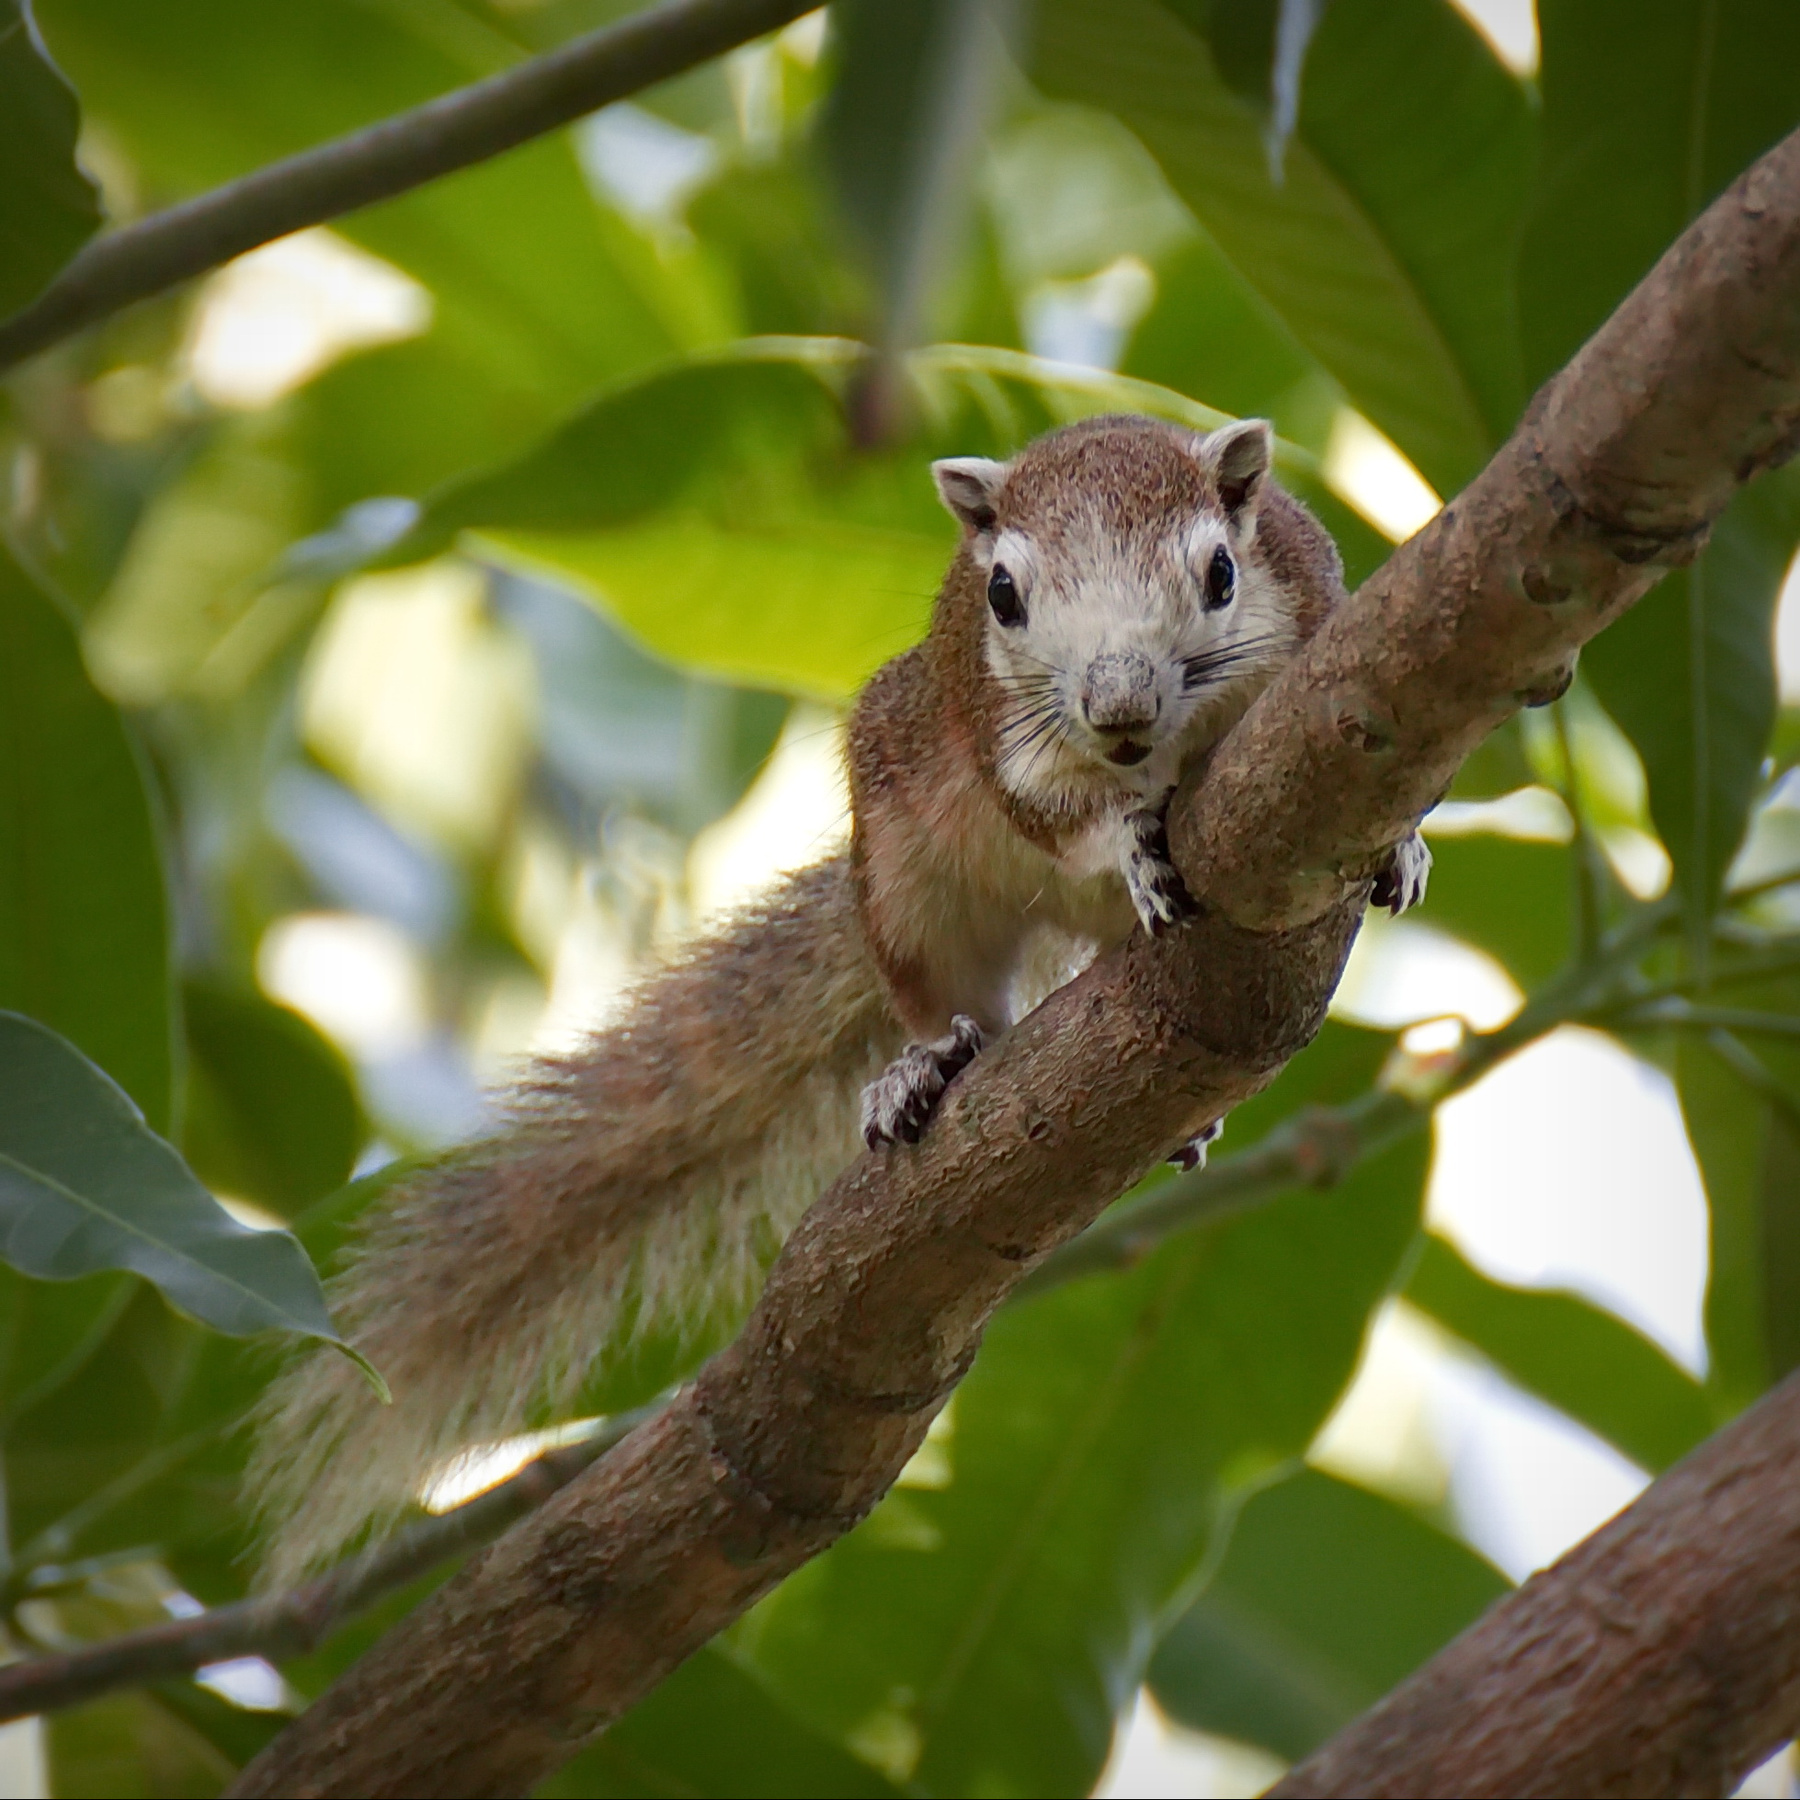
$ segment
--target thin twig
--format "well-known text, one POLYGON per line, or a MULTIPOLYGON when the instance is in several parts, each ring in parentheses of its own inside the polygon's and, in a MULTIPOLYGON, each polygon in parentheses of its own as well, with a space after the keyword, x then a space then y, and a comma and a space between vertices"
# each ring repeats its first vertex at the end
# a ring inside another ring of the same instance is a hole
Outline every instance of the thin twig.
POLYGON ((292 1590, 254 1598, 65 1653, 36 1657, 0 1669, 0 1721, 72 1706, 112 1690, 188 1674, 214 1663, 254 1654, 275 1659, 307 1653, 358 1614, 453 1557, 494 1538, 515 1521, 536 1508, 661 1407, 662 1401, 608 1419, 591 1436, 540 1455, 510 1478, 457 1507, 413 1525, 317 1579, 292 1590))
POLYGON ((817 0, 668 0, 519 66, 254 172, 89 243, 30 305, 0 325, 0 370, 7 369, 121 309, 165 291, 261 244, 397 195, 504 152, 787 24, 813 8, 817 0))

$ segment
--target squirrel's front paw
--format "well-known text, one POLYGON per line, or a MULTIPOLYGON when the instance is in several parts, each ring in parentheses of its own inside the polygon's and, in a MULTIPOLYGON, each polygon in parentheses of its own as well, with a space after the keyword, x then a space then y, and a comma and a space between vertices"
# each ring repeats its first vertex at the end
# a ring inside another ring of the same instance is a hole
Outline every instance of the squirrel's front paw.
POLYGON ((1128 814, 1124 822, 1131 839, 1123 870, 1130 898, 1145 930, 1155 937, 1195 916, 1197 908, 1170 856, 1165 822, 1158 814, 1145 808, 1128 814))
POLYGON ((862 1135, 871 1151, 892 1142, 917 1142, 949 1081, 972 1061, 984 1045, 983 1034, 973 1018, 959 1014, 952 1018, 950 1034, 933 1042, 910 1044, 862 1094, 862 1135))
POLYGON ((1376 876, 1370 898, 1371 906, 1384 907, 1396 916, 1420 903, 1425 897, 1432 859, 1430 850, 1421 836, 1416 831, 1395 847, 1387 866, 1376 876))

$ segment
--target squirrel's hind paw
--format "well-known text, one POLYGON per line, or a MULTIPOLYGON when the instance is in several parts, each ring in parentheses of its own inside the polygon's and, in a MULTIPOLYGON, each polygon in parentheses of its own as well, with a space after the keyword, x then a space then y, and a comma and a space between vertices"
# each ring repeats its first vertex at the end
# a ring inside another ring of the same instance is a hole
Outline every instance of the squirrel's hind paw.
POLYGON ((958 1014, 952 1019, 950 1034, 933 1042, 911 1044, 862 1093, 862 1135, 871 1151, 893 1142, 916 1143, 950 1080, 971 1062, 983 1046, 983 1034, 973 1018, 958 1014))
POLYGON ((1387 908, 1395 917, 1419 904, 1425 897, 1432 858, 1429 848, 1419 833, 1415 832, 1395 847, 1388 865, 1376 876, 1370 898, 1370 906, 1387 908))
POLYGON ((1184 1172, 1191 1172, 1206 1167, 1208 1146, 1222 1136, 1225 1122, 1220 1118, 1204 1128, 1166 1160, 1173 1166, 1184 1172))
POLYGON ((1156 812, 1144 809, 1129 814, 1125 821, 1131 840, 1123 871, 1133 907, 1144 929, 1155 937, 1195 916, 1197 908, 1169 854, 1166 823, 1156 812))

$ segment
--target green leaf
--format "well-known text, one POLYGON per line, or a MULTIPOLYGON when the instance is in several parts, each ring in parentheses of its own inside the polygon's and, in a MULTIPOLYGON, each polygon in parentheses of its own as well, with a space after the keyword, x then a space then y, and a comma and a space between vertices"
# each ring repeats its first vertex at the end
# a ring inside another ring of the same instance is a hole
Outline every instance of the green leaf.
MULTIPOLYGON (((1054 365, 1012 350, 962 345, 931 346, 906 358, 930 433, 877 456, 853 451, 840 393, 868 351, 844 340, 766 339, 744 341, 615 385, 516 460, 451 484, 429 497, 410 532, 377 551, 387 564, 431 555, 461 537, 484 555, 592 596, 649 647, 677 664, 741 683, 844 699, 878 666, 921 636, 955 536, 926 475, 934 454, 1008 453, 1050 426, 1105 411, 1136 410, 1210 430, 1225 415, 1152 383, 1054 365)), ((1337 529, 1348 511, 1319 485, 1311 457, 1281 445, 1280 472, 1337 529)), ((305 551, 338 569, 372 553, 352 519, 305 551)))
MULTIPOLYGON (((948 1433, 861 1528, 791 1579, 740 1626, 734 1644, 799 1714, 877 1762, 891 1778, 937 1793, 1086 1793, 1108 1753, 1115 1712, 1131 1698, 1161 1625, 1189 1599, 1234 1505, 1309 1443, 1354 1366, 1368 1314, 1388 1285, 1416 1225, 1427 1147, 1418 1137, 1372 1160, 1331 1194, 1310 1190, 1174 1241, 1129 1275, 1088 1278, 1001 1314, 955 1399, 948 1433)), ((1233 1122, 1245 1134, 1298 1105, 1359 1092, 1387 1038, 1337 1027, 1296 1062, 1273 1091, 1233 1122)))
POLYGON ((167 1130, 172 1115, 173 1029, 164 884, 152 814, 137 754, 118 711, 96 691, 86 675, 74 634, 55 606, 0 543, 0 1005, 29 1013, 68 1037, 121 1084, 154 1125, 167 1130))
POLYGON ((64 1280, 112 1269, 129 1269, 155 1284, 173 1303, 218 1331, 239 1336, 274 1328, 338 1342, 313 1268, 297 1242, 285 1232, 255 1231, 236 1223, 192 1176, 173 1149, 150 1132, 124 1092, 55 1033, 19 1014, 0 1013, 0 1257, 40 1279, 64 1280))
POLYGON ((1674 1045, 1674 1068, 1683 1115, 1705 1186, 1710 1216, 1709 1271, 1705 1315, 1709 1360, 1707 1387, 1717 1417, 1728 1418, 1752 1403, 1800 1357, 1792 1315, 1800 1278, 1795 1259, 1796 1224, 1793 1179, 1800 1156, 1800 1121, 1791 1102, 1781 1103, 1745 1079, 1738 1062, 1702 1037, 1683 1032, 1674 1045))
POLYGON ((1444 1240, 1428 1233, 1404 1291, 1407 1298, 1482 1353, 1526 1389, 1574 1417, 1652 1473, 1668 1468, 1711 1433, 1715 1420, 1705 1390, 1649 1340, 1619 1320, 1571 1294, 1520 1289, 1499 1283, 1475 1270, 1444 1240))
POLYGON ((578 1800, 583 1797, 654 1800, 670 1795, 726 1794, 772 1800, 896 1795, 901 1792, 871 1768, 799 1721, 725 1650, 710 1646, 692 1657, 625 1718, 533 1792, 543 1800, 578 1800))
POLYGON ((818 126, 824 161, 848 221, 869 257, 882 298, 878 337, 884 346, 904 349, 924 335, 923 319, 973 193, 970 168, 989 112, 1000 64, 990 10, 950 0, 923 0, 897 8, 876 0, 841 0, 833 19, 837 71, 818 126))
POLYGON ((1772 638, 1773 609, 1800 530, 1793 478, 1780 473, 1744 490, 1714 527, 1708 547, 1688 569, 1675 571, 1583 651, 1582 668, 1593 690, 1635 746, 1645 766, 1652 817, 1671 858, 1692 942, 1701 943, 1726 871, 1742 840, 1777 708, 1772 638))
POLYGON ((288 1217, 347 1182, 365 1134, 353 1078, 341 1054, 305 1018, 254 993, 192 981, 184 988, 184 1015, 188 1031, 190 1088, 184 1144, 189 1161, 208 1187, 263 1204, 288 1217))
POLYGON ((1527 381, 1533 388, 1565 363, 1696 214, 1742 170, 1800 121, 1800 12, 1785 0, 1538 0, 1543 110, 1541 163, 1531 217, 1520 254, 1519 286, 1527 381))
POLYGON ((1452 933, 1495 957, 1527 992, 1563 966, 1572 949, 1573 869, 1569 847, 1484 834, 1430 836, 1433 863, 1426 902, 1417 916, 1422 923, 1452 933))
POLYGON ((1112 110, 1138 133, 1221 249, 1363 411, 1402 448, 1441 493, 1453 493, 1477 470, 1515 417, 1523 396, 1514 318, 1513 248, 1528 195, 1533 133, 1527 98, 1470 25, 1444 0, 1340 0, 1327 12, 1307 62, 1298 132, 1287 149, 1283 184, 1271 183, 1259 108, 1266 85, 1266 61, 1243 80, 1219 39, 1245 9, 1133 0, 1099 10, 1076 0, 1047 0, 1037 23, 1034 76, 1048 91, 1112 110))
POLYGON ((100 225, 98 195, 74 159, 80 120, 78 101, 53 65, 37 32, 29 0, 0 0, 0 318, 22 309, 100 225))
POLYGON ((1305 1468, 1247 1501, 1217 1573, 1195 1605, 1174 1625, 1150 1662, 1149 1681, 1159 1703, 1171 1717, 1191 1728, 1261 1745, 1278 1755, 1297 1760, 1375 1703, 1510 1590, 1506 1578, 1470 1549, 1394 1502, 1314 1470, 1305 1468))

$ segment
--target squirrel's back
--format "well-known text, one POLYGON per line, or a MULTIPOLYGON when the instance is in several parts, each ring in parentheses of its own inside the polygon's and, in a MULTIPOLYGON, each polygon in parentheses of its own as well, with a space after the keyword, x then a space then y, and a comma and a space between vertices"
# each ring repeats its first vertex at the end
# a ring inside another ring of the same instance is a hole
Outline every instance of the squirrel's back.
POLYGON ((380 1407, 342 1357, 310 1352, 273 1385, 264 1403, 249 1483, 273 1534, 264 1578, 284 1584, 407 1508, 430 1471, 469 1444, 502 1438, 573 1402, 595 1357, 653 1326, 680 1329, 752 1297, 766 1263, 809 1202, 858 1149, 857 1094, 899 1046, 902 1034, 863 943, 846 863, 838 858, 789 877, 764 901, 637 986, 615 1023, 572 1053, 539 1061, 515 1095, 503 1130, 412 1175, 383 1198, 331 1292, 339 1324, 389 1381, 394 1404, 380 1407))

